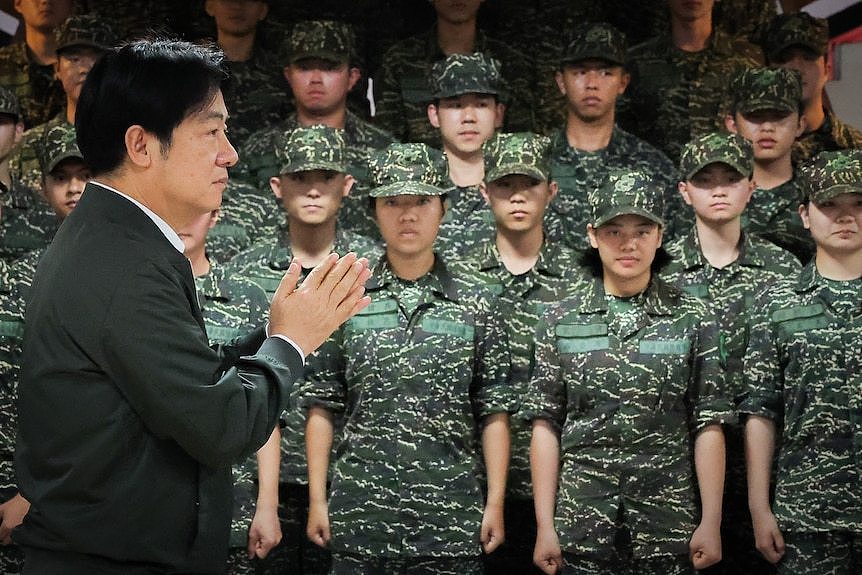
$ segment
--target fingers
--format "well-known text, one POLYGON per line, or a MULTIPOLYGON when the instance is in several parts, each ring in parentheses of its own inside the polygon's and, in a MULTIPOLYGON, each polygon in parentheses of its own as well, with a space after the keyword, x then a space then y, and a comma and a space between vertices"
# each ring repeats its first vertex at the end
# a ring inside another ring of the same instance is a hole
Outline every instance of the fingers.
POLYGON ((304 284, 313 289, 318 289, 336 264, 341 261, 336 253, 331 253, 326 258, 313 268, 304 281, 304 284))
POLYGON ((302 269, 298 261, 294 258, 285 273, 280 282, 273 299, 276 300, 284 298, 291 294, 295 289, 300 277, 302 269))
POLYGON ((370 277, 370 273, 367 269, 367 260, 364 259, 356 260, 355 255, 351 253, 341 259, 345 262, 350 261, 346 258, 353 255, 353 261, 344 269, 344 273, 341 273, 341 268, 342 262, 331 271, 329 275, 321 286, 323 293, 329 293, 330 301, 334 305, 339 306, 358 286, 364 286, 365 281, 370 277))

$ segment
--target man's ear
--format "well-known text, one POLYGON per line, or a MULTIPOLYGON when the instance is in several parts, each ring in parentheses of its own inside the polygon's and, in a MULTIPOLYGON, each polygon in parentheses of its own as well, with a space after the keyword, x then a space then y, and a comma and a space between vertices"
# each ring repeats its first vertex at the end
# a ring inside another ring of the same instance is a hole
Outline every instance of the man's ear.
POLYGON ((349 72, 348 91, 353 89, 356 84, 361 78, 362 74, 361 75, 361 70, 357 67, 350 67, 349 72))
POLYGON ((688 185, 686 181, 680 181, 677 186, 677 190, 684 201, 687 205, 691 206, 692 204, 688 189, 688 185))
POLYGON ((592 224, 588 223, 587 226, 587 234, 591 247, 598 249, 598 244, 596 238, 596 231, 592 224))
POLYGON ((344 181, 342 193, 342 197, 347 197, 353 188, 356 181, 354 177, 349 174, 345 174, 344 181))
POLYGON ((735 120, 734 116, 730 114, 727 114, 724 121, 726 129, 730 132, 735 134, 739 132, 738 131, 735 120))
POLYGON ((281 187, 281 180, 280 176, 272 176, 269 180, 269 184, 272 191, 274 195, 277 199, 281 200, 283 195, 281 187))
POLYGON ((803 223, 804 229, 810 230, 810 222, 808 208, 807 204, 803 203, 798 206, 798 212, 803 223))
POLYGON ((153 158, 156 153, 160 153, 160 143, 156 137, 141 126, 136 124, 131 126, 126 130, 125 137, 126 154, 134 165, 144 168, 148 167, 152 164, 153 158))
POLYGON ((435 128, 439 129, 440 125, 437 106, 433 103, 427 105, 427 114, 430 124, 435 128))

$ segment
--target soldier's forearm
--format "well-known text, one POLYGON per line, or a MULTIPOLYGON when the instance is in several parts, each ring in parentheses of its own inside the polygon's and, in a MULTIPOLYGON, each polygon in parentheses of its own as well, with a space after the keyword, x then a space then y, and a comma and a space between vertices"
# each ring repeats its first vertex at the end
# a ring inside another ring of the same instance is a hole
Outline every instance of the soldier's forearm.
POLYGON ((327 502, 326 484, 330 454, 333 437, 333 425, 331 413, 322 408, 316 407, 311 407, 308 412, 305 435, 309 490, 309 497, 310 503, 327 502))
POLYGON ((510 454, 509 416, 507 412, 491 414, 485 418, 482 434, 482 445, 487 475, 487 504, 502 506, 505 498, 505 492, 510 454))
POLYGON ((694 453, 695 465, 702 506, 702 522, 709 522, 715 525, 720 525, 721 520, 723 491, 725 475, 725 440, 722 428, 718 425, 709 425, 699 432, 695 441, 694 453))
POLYGON ((766 511, 770 511, 769 490, 775 439, 775 426, 772 420, 758 416, 750 415, 745 426, 745 451, 747 474, 749 508, 753 514, 766 511))
POLYGON ((539 528, 553 528, 555 504, 559 471, 559 439, 548 421, 542 420, 534 420, 533 427, 530 454, 531 475, 532 479, 537 524, 539 528))

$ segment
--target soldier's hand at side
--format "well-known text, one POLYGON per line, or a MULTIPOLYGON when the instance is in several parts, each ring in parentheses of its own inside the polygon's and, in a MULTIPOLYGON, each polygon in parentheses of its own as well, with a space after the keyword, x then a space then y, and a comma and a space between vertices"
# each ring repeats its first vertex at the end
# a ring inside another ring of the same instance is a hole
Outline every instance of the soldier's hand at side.
POLYGON ((505 539, 503 509, 498 505, 487 504, 485 508, 481 525, 480 540, 484 553, 489 554, 499 547, 505 539))
POLYGON ((533 558, 534 564, 544 573, 548 575, 553 575, 559 572, 563 566, 563 561, 562 554, 557 535, 553 528, 539 528, 537 535, 533 558))
POLYGON ((697 570, 704 569, 719 562, 722 557, 720 530, 720 526, 702 522, 695 530, 689 543, 690 559, 697 570))
POLYGON ((766 560, 773 564, 778 563, 783 556, 785 551, 785 545, 783 537, 778 527, 777 522, 771 510, 767 510, 757 513, 752 513, 753 528, 755 537, 756 548, 759 550, 766 560))
POLYGON ((295 342, 306 356, 316 350, 341 324, 370 303, 370 298, 364 296, 364 284, 370 276, 367 259, 357 259, 356 254, 350 253, 341 258, 332 253, 310 272, 300 286, 296 287, 301 270, 297 261, 292 262, 275 293, 270 308, 269 334, 281 334, 295 342))
POLYGON ((308 538, 317 545, 324 548, 327 547, 331 537, 329 520, 328 515, 328 504, 324 502, 318 502, 310 501, 309 506, 307 528, 306 533, 308 538))
POLYGON ((0 523, 0 544, 5 545, 11 544, 11 531, 16 527, 21 524, 30 507, 29 502, 17 492, 12 498, 0 505, 0 519, 2 519, 2 523, 0 523))
POLYGON ((273 547, 275 547, 282 540, 282 533, 276 509, 274 508, 264 508, 258 507, 255 512, 249 532, 247 549, 249 559, 256 557, 261 559, 265 557, 273 547))

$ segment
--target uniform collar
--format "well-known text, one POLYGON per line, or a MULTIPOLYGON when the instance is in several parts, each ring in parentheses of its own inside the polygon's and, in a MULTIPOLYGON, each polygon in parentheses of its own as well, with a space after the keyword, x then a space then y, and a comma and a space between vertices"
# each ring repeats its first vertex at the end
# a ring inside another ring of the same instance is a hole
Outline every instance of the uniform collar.
MULTIPOLYGON (((667 316, 671 315, 678 302, 680 291, 657 278, 654 274, 644 295, 643 309, 649 315, 667 316)), ((603 285, 602 277, 598 277, 586 283, 586 290, 578 309, 579 313, 605 313, 608 309, 607 297, 603 285)))
MULTIPOLYGON (((432 269, 419 280, 427 281, 433 293, 437 296, 456 302, 460 300, 457 288, 453 279, 441 257, 435 253, 435 260, 432 269)), ((373 269, 371 277, 366 284, 366 292, 372 294, 387 288, 398 280, 388 263, 387 259, 384 254, 373 269)))

